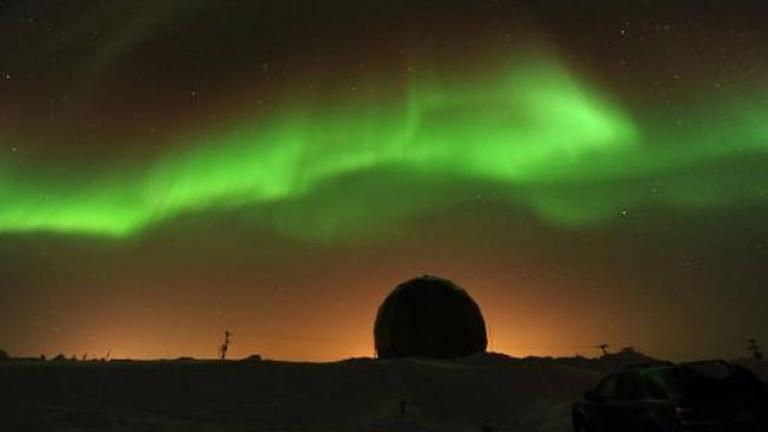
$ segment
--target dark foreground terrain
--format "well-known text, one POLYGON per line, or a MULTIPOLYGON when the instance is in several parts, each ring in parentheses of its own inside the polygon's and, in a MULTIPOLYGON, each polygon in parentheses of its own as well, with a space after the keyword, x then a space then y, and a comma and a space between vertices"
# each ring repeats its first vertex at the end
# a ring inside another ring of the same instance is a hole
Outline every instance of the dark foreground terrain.
MULTIPOLYGON (((644 359, 640 354, 626 351, 597 360, 580 358, 558 359, 514 359, 502 355, 486 354, 459 361, 356 359, 327 364, 262 361, 111 361, 107 362, 41 361, 0 361, 0 431, 37 431, 332 431, 489 431, 564 432, 570 429, 570 403, 607 372, 644 359)), ((768 370, 764 363, 749 363, 765 380, 768 370)))

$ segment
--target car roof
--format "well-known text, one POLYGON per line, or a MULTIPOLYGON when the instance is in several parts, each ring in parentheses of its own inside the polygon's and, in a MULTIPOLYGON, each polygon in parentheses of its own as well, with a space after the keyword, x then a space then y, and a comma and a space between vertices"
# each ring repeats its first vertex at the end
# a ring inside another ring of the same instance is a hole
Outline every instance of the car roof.
POLYGON ((663 361, 658 362, 649 362, 633 364, 629 365, 624 368, 624 372, 630 372, 643 371, 668 368, 676 366, 673 362, 663 361))
POLYGON ((634 364, 626 366, 624 370, 619 373, 637 373, 644 374, 666 370, 678 369, 687 367, 708 366, 717 366, 726 367, 732 369, 738 369, 739 367, 723 360, 704 360, 700 361, 691 361, 678 363, 674 363, 669 361, 650 362, 634 364))

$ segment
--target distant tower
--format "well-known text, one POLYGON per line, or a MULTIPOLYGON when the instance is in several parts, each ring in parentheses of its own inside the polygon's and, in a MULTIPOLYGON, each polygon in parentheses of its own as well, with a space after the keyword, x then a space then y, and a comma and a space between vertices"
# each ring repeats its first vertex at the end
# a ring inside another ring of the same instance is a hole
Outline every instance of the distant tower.
POLYGON ((224 331, 225 335, 224 340, 220 347, 219 352, 220 358, 221 360, 225 360, 228 349, 231 342, 230 336, 231 338, 232 334, 232 333, 227 330, 224 331))
POLYGON ((749 339, 748 342, 748 349, 752 354, 754 359, 759 360, 763 360, 764 357, 755 339, 749 339))
POLYGON ((611 345, 605 344, 599 344, 601 345, 597 345, 596 348, 600 349, 602 353, 602 356, 607 356, 608 354, 607 348, 611 345))

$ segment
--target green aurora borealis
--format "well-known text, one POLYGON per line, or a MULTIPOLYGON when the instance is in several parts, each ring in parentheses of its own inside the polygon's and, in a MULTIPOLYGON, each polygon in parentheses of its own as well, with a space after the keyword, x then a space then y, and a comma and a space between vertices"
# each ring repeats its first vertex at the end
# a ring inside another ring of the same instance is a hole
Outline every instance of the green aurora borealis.
MULTIPOLYGON (((420 209, 439 206, 451 200, 449 191, 433 194, 433 202, 415 203, 398 193, 350 197, 343 190, 322 204, 308 199, 321 186, 346 177, 387 168, 418 179, 449 179, 492 184, 504 200, 526 208, 553 224, 567 226, 593 225, 627 213, 643 202, 680 209, 695 209, 726 204, 764 202, 768 188, 768 175, 726 172, 715 178, 696 178, 696 169, 740 158, 764 157, 768 148, 768 113, 745 102, 720 105, 708 112, 696 114, 707 126, 691 130, 668 124, 647 128, 636 116, 574 74, 552 54, 506 53, 514 62, 501 71, 487 71, 462 81, 443 79, 439 73, 413 78, 399 96, 377 100, 377 91, 331 107, 302 102, 300 96, 266 119, 242 116, 238 126, 182 133, 182 150, 163 154, 148 162, 82 174, 66 168, 48 176, 29 167, 4 164, 0 173, 0 232, 36 231, 126 237, 187 212, 245 205, 278 206, 272 224, 292 235, 335 238, 338 231, 373 231, 420 209), (663 188, 637 187, 649 177, 670 177, 663 188), (278 208, 283 201, 303 209, 290 217, 278 208), (388 207, 386 216, 373 208, 388 207)), ((17 144, 3 139, 3 152, 17 144)))
POLYGON ((745 354, 745 339, 768 343, 768 278, 768 32, 761 3, 753 9, 719 1, 509 0, 406 1, 138 0, 127 2, 87 0, 27 0, 0 4, 0 349, 19 355, 89 354, 141 358, 215 355, 224 328, 234 332, 233 358, 258 353, 266 358, 323 361, 371 354, 373 321, 380 301, 397 283, 423 273, 446 277, 467 288, 486 316, 492 350, 518 355, 596 355, 596 344, 633 345, 645 353, 671 359, 734 358, 745 354))

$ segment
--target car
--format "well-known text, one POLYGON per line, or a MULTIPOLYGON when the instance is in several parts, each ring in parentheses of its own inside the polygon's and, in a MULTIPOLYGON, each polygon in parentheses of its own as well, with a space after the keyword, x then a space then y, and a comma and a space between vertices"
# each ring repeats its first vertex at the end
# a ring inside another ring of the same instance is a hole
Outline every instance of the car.
POLYGON ((575 402, 572 408, 573 431, 578 432, 761 432, 768 431, 768 385, 747 369, 731 363, 717 360, 674 364, 662 363, 630 366, 619 372, 608 375, 592 390, 585 392, 583 400, 575 402))

